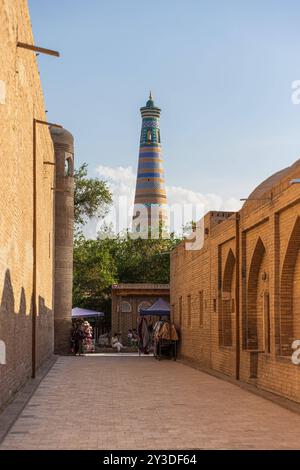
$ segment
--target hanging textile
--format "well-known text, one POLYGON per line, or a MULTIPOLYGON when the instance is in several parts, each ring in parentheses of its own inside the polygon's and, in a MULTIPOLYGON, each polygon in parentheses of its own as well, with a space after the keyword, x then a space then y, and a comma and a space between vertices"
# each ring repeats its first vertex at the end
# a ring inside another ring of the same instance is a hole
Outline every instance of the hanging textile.
POLYGON ((164 322, 160 329, 158 333, 159 338, 167 340, 178 341, 178 334, 176 330, 175 325, 168 322, 164 322))
POLYGON ((146 354, 149 353, 150 346, 151 342, 151 336, 149 331, 147 319, 144 317, 139 317, 138 320, 138 329, 139 343, 141 351, 146 354))

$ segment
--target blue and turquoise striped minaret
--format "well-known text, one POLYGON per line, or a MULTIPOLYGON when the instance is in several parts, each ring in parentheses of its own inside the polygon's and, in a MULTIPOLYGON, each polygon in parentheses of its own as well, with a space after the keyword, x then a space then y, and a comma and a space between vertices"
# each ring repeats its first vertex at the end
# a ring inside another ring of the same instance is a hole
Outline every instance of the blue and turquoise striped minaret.
MULTIPOLYGON (((134 202, 135 206, 134 221, 139 212, 136 208, 141 204, 147 209, 148 219, 148 224, 152 227, 158 222, 153 219, 153 213, 157 214, 157 217, 167 223, 167 218, 164 206, 167 204, 162 154, 160 131, 160 115, 161 109, 155 106, 152 96, 150 91, 149 98, 145 106, 140 109, 142 118, 142 125, 140 143, 136 188, 134 202), (151 208, 156 210, 151 212, 151 208)), ((134 222, 133 225, 136 229, 134 222)))

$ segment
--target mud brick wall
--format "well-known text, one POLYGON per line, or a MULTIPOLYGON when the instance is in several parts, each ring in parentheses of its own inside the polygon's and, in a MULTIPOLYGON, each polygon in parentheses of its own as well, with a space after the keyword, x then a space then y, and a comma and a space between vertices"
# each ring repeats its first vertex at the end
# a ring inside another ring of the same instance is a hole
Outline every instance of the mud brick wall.
POLYGON ((181 340, 180 353, 182 357, 199 365, 205 366, 291 399, 300 402, 300 366, 294 365, 291 360, 293 340, 300 339, 300 185, 290 183, 292 179, 300 177, 300 160, 290 167, 272 176, 256 188, 240 211, 235 214, 211 212, 205 215, 203 222, 205 230, 203 247, 193 252, 185 250, 184 241, 171 254, 170 296, 175 320, 181 330, 181 340))
MULTIPOLYGON (((6 365, 0 365, 0 408, 6 403, 31 375, 32 346, 32 319, 31 314, 33 275, 33 118, 45 120, 44 101, 36 59, 34 52, 17 47, 17 41, 32 44, 33 40, 27 2, 23 0, 0 0, 0 41, 1 45, 0 64, 0 248, 0 338, 6 344, 6 365)), ((53 161, 53 149, 48 127, 38 125, 37 134, 37 261, 37 305, 38 309, 37 328, 37 366, 47 359, 53 351, 53 327, 52 304, 53 280, 53 186, 54 170, 52 166, 44 165, 43 161, 53 161)))

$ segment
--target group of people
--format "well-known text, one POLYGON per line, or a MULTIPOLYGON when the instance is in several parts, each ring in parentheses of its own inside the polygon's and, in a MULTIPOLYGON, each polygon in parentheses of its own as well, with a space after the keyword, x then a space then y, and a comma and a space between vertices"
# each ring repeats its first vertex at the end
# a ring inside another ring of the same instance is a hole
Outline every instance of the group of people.
MULTIPOLYGON (((140 317, 138 321, 138 329, 129 329, 127 335, 127 345, 123 346, 121 333, 114 333, 111 339, 111 346, 116 349, 118 353, 127 348, 126 347, 139 349, 145 354, 149 354, 154 346, 154 354, 160 339, 178 341, 178 335, 175 326, 161 317, 154 323, 151 318, 140 317)), ((93 337, 93 329, 89 323, 80 318, 74 321, 71 332, 71 352, 76 355, 80 355, 87 352, 95 352, 95 347, 93 337)), ((109 334, 105 334, 106 341, 105 345, 109 345, 109 334)))
MULTIPOLYGON (((76 319, 73 323, 71 333, 71 353, 76 355, 80 355, 87 352, 95 352, 95 348, 93 338, 93 330, 90 324, 82 319, 76 319)), ((131 348, 132 347, 138 347, 138 334, 136 329, 129 329, 127 336, 127 346, 131 348)), ((127 347, 122 344, 121 333, 115 333, 111 339, 111 346, 119 352, 127 347)), ((105 339, 108 341, 104 344, 108 346, 109 335, 105 334, 105 339)))
MULTIPOLYGON (((130 347, 137 347, 138 343, 138 334, 136 329, 130 329, 128 330, 127 339, 127 346, 130 347)), ((126 349, 126 345, 125 347, 122 343, 121 333, 114 333, 111 340, 111 344, 114 349, 115 347, 119 353, 122 349, 126 349)))
POLYGON ((127 336, 128 342, 128 346, 131 347, 137 347, 138 343, 138 333, 136 329, 129 329, 128 332, 127 336))
POLYGON ((80 318, 80 319, 75 320, 72 326, 71 335, 71 352, 76 355, 80 355, 84 352, 94 352, 93 329, 89 322, 84 320, 80 318))

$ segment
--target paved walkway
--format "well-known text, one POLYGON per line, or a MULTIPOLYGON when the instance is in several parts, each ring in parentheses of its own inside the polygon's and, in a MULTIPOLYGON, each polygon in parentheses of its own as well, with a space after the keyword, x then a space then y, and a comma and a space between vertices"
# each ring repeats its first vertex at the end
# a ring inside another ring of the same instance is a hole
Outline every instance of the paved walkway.
POLYGON ((113 357, 61 357, 42 382, 3 442, 1 449, 188 449, 277 449, 300 448, 300 439, 298 431, 300 424, 300 416, 273 403, 226 382, 178 363, 166 360, 159 362, 150 357, 131 357, 118 355, 113 357))

